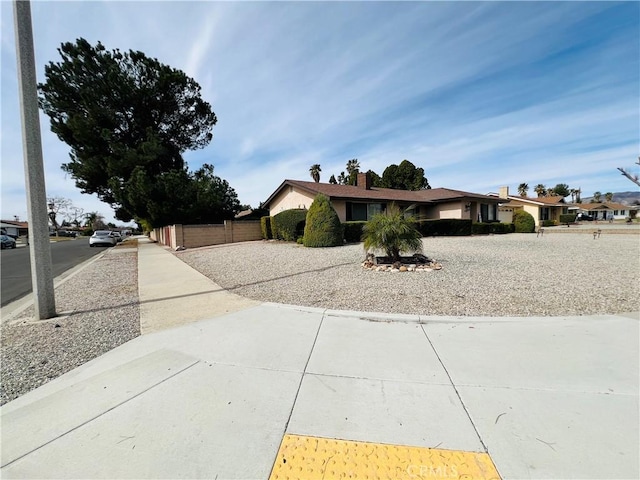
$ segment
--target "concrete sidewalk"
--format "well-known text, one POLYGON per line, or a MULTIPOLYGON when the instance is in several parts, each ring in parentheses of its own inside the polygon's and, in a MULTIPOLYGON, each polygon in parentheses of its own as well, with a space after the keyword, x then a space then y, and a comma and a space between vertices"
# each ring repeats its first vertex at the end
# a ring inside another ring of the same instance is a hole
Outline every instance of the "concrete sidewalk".
POLYGON ((639 478, 639 315, 548 318, 484 318, 411 316, 332 311, 252 302, 224 291, 155 244, 139 245, 141 313, 147 333, 1 407, 2 478, 209 478, 213 479, 334 478, 351 471, 351 478, 543 478, 639 478), (169 325, 198 318, 204 319, 167 329, 169 325))

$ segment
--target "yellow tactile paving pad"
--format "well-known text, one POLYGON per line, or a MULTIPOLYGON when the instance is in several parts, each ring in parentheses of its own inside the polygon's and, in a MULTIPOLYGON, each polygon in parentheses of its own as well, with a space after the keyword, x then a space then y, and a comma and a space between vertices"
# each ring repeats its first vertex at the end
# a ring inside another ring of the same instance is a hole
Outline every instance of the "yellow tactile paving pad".
POLYGON ((286 434, 283 439, 269 480, 289 480, 300 479, 307 480, 362 479, 375 480, 379 479, 408 480, 433 479, 486 480, 500 480, 499 475, 489 455, 485 453, 480 453, 360 442, 292 435, 286 434))

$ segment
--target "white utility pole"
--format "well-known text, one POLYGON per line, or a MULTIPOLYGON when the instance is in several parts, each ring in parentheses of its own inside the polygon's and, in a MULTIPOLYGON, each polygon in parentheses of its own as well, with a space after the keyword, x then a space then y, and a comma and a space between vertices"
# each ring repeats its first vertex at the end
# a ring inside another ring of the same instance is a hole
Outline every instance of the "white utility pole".
POLYGON ((30 256, 35 312, 36 319, 48 319, 56 316, 48 222, 48 216, 40 129, 35 62, 30 4, 29 0, 14 0, 14 17, 16 40, 17 60, 22 126, 23 149, 28 211, 30 256))

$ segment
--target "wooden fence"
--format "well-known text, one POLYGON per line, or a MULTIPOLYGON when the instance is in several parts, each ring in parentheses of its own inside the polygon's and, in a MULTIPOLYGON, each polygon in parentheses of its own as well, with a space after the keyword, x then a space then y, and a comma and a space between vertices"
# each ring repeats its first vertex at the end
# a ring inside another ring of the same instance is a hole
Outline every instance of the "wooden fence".
POLYGON ((182 225, 178 224, 154 229, 150 234, 151 239, 174 249, 180 246, 188 248, 193 248, 205 246, 258 240, 262 239, 260 221, 229 221, 219 224, 189 225, 182 225))

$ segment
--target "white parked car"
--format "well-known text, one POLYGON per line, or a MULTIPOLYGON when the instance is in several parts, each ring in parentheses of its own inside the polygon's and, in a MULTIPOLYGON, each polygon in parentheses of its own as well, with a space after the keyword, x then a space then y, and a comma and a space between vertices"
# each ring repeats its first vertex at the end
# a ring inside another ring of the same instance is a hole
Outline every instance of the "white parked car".
POLYGON ((117 243, 119 243, 123 241, 123 238, 120 232, 112 231, 111 233, 114 238, 116 239, 117 243))
POLYGON ((91 247, 103 245, 108 246, 114 246, 117 244, 117 240, 115 236, 113 236, 111 231, 107 230, 97 230, 92 235, 89 240, 89 246, 91 247))

